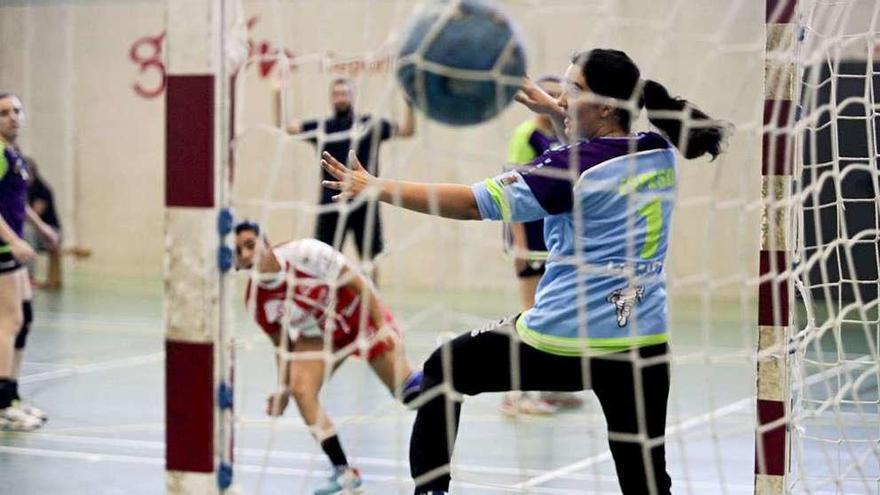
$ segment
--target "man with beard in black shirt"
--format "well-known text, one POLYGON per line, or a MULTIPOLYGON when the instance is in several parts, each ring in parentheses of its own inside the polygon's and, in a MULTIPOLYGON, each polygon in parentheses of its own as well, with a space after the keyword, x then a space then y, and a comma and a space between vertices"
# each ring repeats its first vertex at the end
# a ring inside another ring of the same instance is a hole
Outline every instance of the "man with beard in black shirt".
MULTIPOLYGON (((291 119, 287 124, 287 132, 293 134, 308 133, 307 140, 315 145, 319 152, 327 152, 342 163, 347 163, 349 150, 353 150, 361 163, 375 176, 379 173, 378 160, 380 143, 393 137, 412 137, 415 132, 415 123, 412 106, 407 102, 403 123, 399 125, 382 118, 356 114, 353 105, 354 88, 351 80, 344 78, 337 78, 330 83, 330 99, 333 115, 329 118, 300 121, 291 119)), ((332 207, 318 215, 314 237, 340 250, 349 231, 353 234, 361 260, 371 260, 383 250, 382 228, 377 201, 368 201, 344 215, 332 207)), ((336 192, 322 187, 320 194, 320 205, 330 205, 334 203, 331 198, 336 192)), ((322 170, 322 180, 335 180, 322 170)))

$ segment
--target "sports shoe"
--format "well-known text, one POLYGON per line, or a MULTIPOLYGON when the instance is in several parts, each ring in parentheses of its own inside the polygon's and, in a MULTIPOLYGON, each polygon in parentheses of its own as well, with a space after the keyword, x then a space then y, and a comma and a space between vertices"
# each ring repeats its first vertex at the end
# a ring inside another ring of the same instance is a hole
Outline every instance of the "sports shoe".
POLYGON ((47 421, 48 417, 47 413, 41 409, 31 404, 23 402, 23 401, 19 399, 12 402, 13 407, 19 409, 25 413, 43 422, 47 421))
POLYGON ((0 430, 11 431, 32 431, 42 426, 43 422, 39 419, 28 414, 16 406, 11 405, 8 407, 0 410, 0 430))
POLYGON ((314 491, 314 495, 355 495, 361 493, 360 487, 362 484, 361 476, 358 469, 346 466, 340 466, 335 468, 326 485, 314 491))
POLYGON ((502 413, 508 416, 513 417, 520 415, 547 415, 554 414, 559 408, 539 398, 526 394, 506 394, 502 402, 500 409, 502 413))
POLYGON ((401 402, 405 405, 407 405, 420 395, 423 376, 423 370, 415 370, 410 375, 400 387, 400 394, 401 402))

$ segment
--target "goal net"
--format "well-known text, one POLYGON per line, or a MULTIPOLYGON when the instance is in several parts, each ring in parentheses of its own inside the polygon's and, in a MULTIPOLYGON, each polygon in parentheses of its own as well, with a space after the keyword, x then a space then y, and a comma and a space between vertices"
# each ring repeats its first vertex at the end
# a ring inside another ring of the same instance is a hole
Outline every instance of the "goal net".
POLYGON ((878 345, 880 334, 878 315, 878 196, 878 95, 880 65, 876 63, 880 6, 875 2, 843 2, 803 1, 800 5, 800 34, 798 59, 799 105, 796 123, 791 126, 797 153, 791 208, 794 234, 792 276, 794 295, 792 327, 795 347, 791 359, 791 490, 796 493, 880 493, 880 471, 878 389, 878 345))
MULTIPOLYGON (((624 49, 640 66, 642 73, 737 127, 726 152, 716 162, 679 160, 675 219, 667 264, 671 310, 672 384, 667 425, 667 459, 675 493, 880 493, 878 390, 878 231, 877 126, 875 46, 880 8, 874 0, 768 2, 766 12, 751 2, 665 0, 648 2, 524 0, 502 3, 524 38, 530 75, 561 74, 574 51, 598 47, 624 49), (790 83, 787 95, 773 94, 790 83)), ((416 7, 405 1, 245 1, 241 2, 251 57, 235 78, 231 148, 235 167, 231 201, 237 217, 259 221, 274 243, 313 236, 317 215, 334 210, 344 221, 359 203, 320 205, 319 144, 357 134, 288 133, 288 122, 329 117, 331 81, 342 76, 353 82, 355 112, 401 124, 407 109, 395 80, 394 57, 406 21, 416 7)), ((520 311, 514 268, 502 242, 499 224, 452 222, 373 204, 380 211, 384 249, 360 261, 363 272, 377 277, 380 293, 403 327, 408 357, 417 367, 443 339, 520 311)), ((583 408, 543 417, 499 415, 500 398, 490 393, 466 400, 452 466, 454 493, 619 493, 601 408, 587 392, 583 408)), ((235 478, 246 493, 311 493, 329 474, 329 464, 292 405, 281 419, 265 416, 265 396, 278 387, 273 358, 298 359, 270 346, 240 302, 246 276, 235 289, 236 331, 235 478)), ((320 398, 353 464, 361 468, 366 493, 409 493, 408 452, 413 415, 391 399, 364 363, 351 358, 325 382, 320 398)), ((483 126, 448 128, 417 114, 415 137, 383 141, 376 156, 380 176, 426 182, 473 183, 495 175, 507 162, 507 144, 514 129, 531 115, 515 105, 483 126)), ((359 259, 349 239, 340 249, 352 260, 359 259)), ((328 363, 342 356, 328 347, 324 356, 328 363)), ((651 128, 642 115, 634 130, 651 128)))

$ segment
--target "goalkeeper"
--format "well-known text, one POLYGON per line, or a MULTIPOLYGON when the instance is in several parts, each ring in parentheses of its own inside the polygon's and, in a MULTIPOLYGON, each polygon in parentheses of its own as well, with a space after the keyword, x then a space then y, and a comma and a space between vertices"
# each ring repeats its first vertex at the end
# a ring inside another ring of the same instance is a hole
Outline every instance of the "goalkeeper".
POLYGON ((562 94, 557 100, 526 79, 517 100, 536 112, 550 116, 555 129, 572 144, 538 157, 526 167, 472 185, 428 184, 374 178, 352 158, 352 170, 325 153, 322 165, 335 179, 324 186, 341 191, 336 197, 343 200, 368 190, 384 201, 420 212, 464 220, 545 221, 545 239, 549 253, 546 270, 539 283, 534 306, 522 314, 501 320, 494 326, 462 334, 435 351, 424 364, 423 391, 444 385, 457 392, 438 396, 420 406, 411 436, 410 463, 417 494, 447 492, 450 481, 450 460, 460 416, 462 395, 519 390, 575 391, 589 388, 598 396, 607 424, 610 448, 623 494, 670 494, 671 482, 666 470, 664 438, 669 384, 666 281, 664 269, 676 183, 676 157, 673 142, 687 159, 721 153, 725 127, 685 100, 671 97, 661 84, 640 79, 640 70, 626 54, 618 50, 596 49, 575 55, 565 74, 562 94), (630 126, 636 111, 646 106, 649 120, 664 134, 651 132, 633 133, 630 126))

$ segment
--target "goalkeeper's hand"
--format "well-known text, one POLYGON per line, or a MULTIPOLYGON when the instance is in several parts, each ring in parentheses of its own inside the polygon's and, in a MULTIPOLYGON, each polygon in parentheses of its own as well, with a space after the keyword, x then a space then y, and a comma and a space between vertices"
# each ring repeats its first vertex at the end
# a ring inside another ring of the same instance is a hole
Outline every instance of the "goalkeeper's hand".
POLYGON ((377 194, 378 179, 370 174, 363 166, 352 149, 349 153, 349 168, 331 155, 325 151, 322 155, 322 168, 337 180, 333 181, 326 180, 322 181, 322 187, 340 192, 331 198, 335 201, 342 201, 351 199, 366 191, 377 194))
POLYGON ((514 99, 528 108, 535 113, 542 115, 546 115, 552 118, 565 118, 565 112, 559 105, 556 100, 528 77, 524 77, 522 86, 516 94, 514 99))

